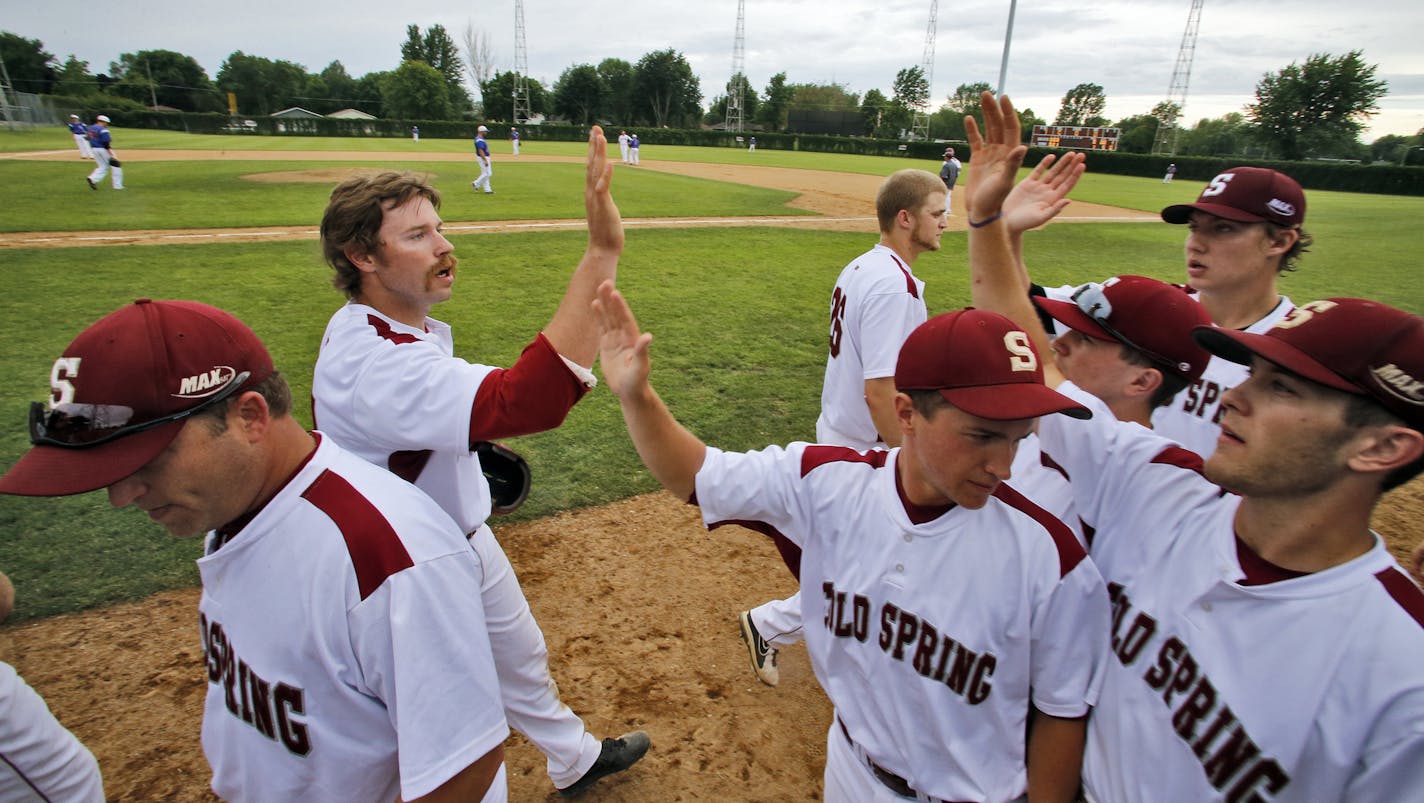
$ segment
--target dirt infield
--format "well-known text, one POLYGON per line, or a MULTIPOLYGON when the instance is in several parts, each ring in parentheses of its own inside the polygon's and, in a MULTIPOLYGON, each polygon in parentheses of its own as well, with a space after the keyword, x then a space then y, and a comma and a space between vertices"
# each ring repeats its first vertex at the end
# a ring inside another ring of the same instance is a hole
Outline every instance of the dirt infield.
MULTIPOLYGON (((565 699, 597 735, 615 735, 635 727, 649 730, 654 747, 633 771, 603 781, 585 798, 625 801, 777 801, 818 799, 830 710, 800 646, 782 651, 780 687, 772 689, 755 682, 737 632, 736 612, 795 590, 770 541, 747 530, 728 526, 708 535, 694 509, 661 492, 607 505, 505 527, 493 522, 547 638, 552 668, 565 699)), ((199 735, 205 680, 197 623, 198 589, 159 593, 145 601, 0 628, 0 660, 8 661, 46 698, 55 713, 98 756, 110 801, 212 801, 199 735)), ((824 218, 741 219, 735 221, 628 221, 630 230, 653 225, 804 225, 875 231, 870 199, 880 178, 798 170, 647 162, 641 167, 798 191, 794 206, 819 212, 824 218)), ((0 236, 0 247, 183 242, 204 237, 315 238, 315 225, 283 229, 182 232, 99 232, 0 236)), ((1424 483, 1424 478, 1388 496, 1376 515, 1376 525, 1401 558, 1424 534, 1424 483)), ((557 800, 537 751, 515 734, 507 744, 511 801, 557 800)), ((1156 219, 1148 215, 1075 202, 1068 219, 1156 219)), ((300 159, 378 159, 380 154, 303 154, 300 159)), ((280 159, 272 153, 225 152, 215 158, 280 159)), ((332 180, 336 172, 321 170, 279 180, 332 180)), ((536 222, 446 224, 509 228, 536 222)), ((157 152, 129 151, 125 160, 153 159, 157 152)), ((963 226, 963 210, 956 206, 952 227, 963 226)), ((194 158, 187 150, 166 158, 194 158)))

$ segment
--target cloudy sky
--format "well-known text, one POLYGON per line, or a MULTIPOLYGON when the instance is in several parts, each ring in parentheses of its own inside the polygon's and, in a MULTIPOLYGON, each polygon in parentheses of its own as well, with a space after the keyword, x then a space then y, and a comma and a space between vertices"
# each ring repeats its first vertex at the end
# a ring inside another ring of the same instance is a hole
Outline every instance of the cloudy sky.
MULTIPOLYGON (((338 59, 353 76, 397 67, 406 26, 443 24, 459 44, 468 24, 488 35, 501 71, 514 67, 514 0, 239 0, 140 0, 94 8, 75 3, 8 0, 0 28, 39 41, 62 62, 71 54, 89 63, 91 72, 103 72, 122 53, 161 48, 192 55, 213 78, 232 51, 299 63, 314 73, 338 59)), ((1358 49, 1390 87, 1364 141, 1387 134, 1411 134, 1424 128, 1424 50, 1417 41, 1424 24, 1424 3, 1408 0, 1292 0, 1210 0, 1203 8, 1185 113, 1189 121, 1243 109, 1262 75, 1321 52, 1339 55, 1358 49)), ((1192 0, 1097 0, 1088 4, 1023 0, 1017 3, 1005 90, 1020 105, 1050 119, 1067 89, 1084 82, 1100 83, 1109 99, 1105 115, 1114 119, 1145 112, 1167 95, 1192 0)), ((791 83, 836 83, 859 95, 875 87, 888 95, 896 72, 922 62, 932 0, 745 0, 745 68, 751 84, 760 91, 774 73, 785 71, 791 83)), ((524 0, 529 74, 549 87, 566 67, 616 57, 635 63, 646 52, 673 47, 687 58, 700 80, 705 104, 721 92, 731 72, 738 0, 634 0, 597 4, 572 0, 524 0)), ((939 3, 932 90, 937 105, 960 84, 982 81, 998 86, 1010 0, 959 0, 939 3)))

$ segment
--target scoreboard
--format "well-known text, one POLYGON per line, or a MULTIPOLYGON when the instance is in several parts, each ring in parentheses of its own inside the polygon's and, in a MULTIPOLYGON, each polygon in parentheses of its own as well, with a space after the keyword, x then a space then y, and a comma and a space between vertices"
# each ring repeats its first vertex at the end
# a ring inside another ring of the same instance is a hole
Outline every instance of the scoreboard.
POLYGON ((1120 130, 1116 128, 1081 126, 1035 125, 1032 130, 1031 145, 1038 147, 1116 151, 1120 130))

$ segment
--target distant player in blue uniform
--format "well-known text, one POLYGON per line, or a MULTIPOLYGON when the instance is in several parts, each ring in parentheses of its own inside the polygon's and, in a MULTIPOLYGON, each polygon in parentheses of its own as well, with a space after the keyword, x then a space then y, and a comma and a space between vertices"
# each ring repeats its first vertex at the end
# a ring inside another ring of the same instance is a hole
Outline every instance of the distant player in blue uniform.
POLYGON ((82 159, 94 159, 88 136, 88 128, 77 115, 71 114, 69 118, 68 127, 71 131, 82 159))
POLYGON ((107 127, 110 121, 106 115, 99 115, 94 125, 89 127, 89 141, 97 167, 85 178, 91 188, 97 190, 97 186, 112 169, 112 185, 114 190, 123 190, 123 171, 120 162, 111 147, 112 136, 107 127))
POLYGON ((630 160, 630 164, 635 165, 639 165, 640 155, 640 142, 636 133, 630 136, 629 146, 630 160))
POLYGON ((477 129, 477 134, 474 141, 475 154, 480 167, 480 174, 472 183, 472 188, 478 190, 482 188, 485 194, 494 194, 491 184, 492 168, 489 148, 484 136, 488 131, 487 126, 481 125, 477 129))
POLYGON ((512 145, 512 152, 516 157, 520 152, 520 146, 521 136, 517 129, 511 127, 510 132, 510 137, 512 145))

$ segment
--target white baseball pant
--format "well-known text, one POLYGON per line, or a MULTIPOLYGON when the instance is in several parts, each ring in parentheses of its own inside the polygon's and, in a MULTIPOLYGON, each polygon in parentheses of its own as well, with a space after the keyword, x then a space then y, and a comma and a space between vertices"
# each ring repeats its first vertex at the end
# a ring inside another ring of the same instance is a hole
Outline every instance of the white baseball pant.
POLYGON ((468 539, 480 560, 483 573, 481 596, 506 718, 510 726, 527 737, 547 758, 547 771, 555 786, 561 788, 571 785, 586 773, 600 755, 602 742, 588 732, 582 720, 560 699, 556 683, 549 673, 547 647, 510 562, 486 523, 480 526, 468 539))
POLYGON ((122 181, 122 167, 115 166, 111 167, 110 163, 111 153, 107 148, 94 148, 93 152, 97 167, 88 175, 89 181, 98 184, 112 169, 112 185, 114 189, 124 189, 122 181))

